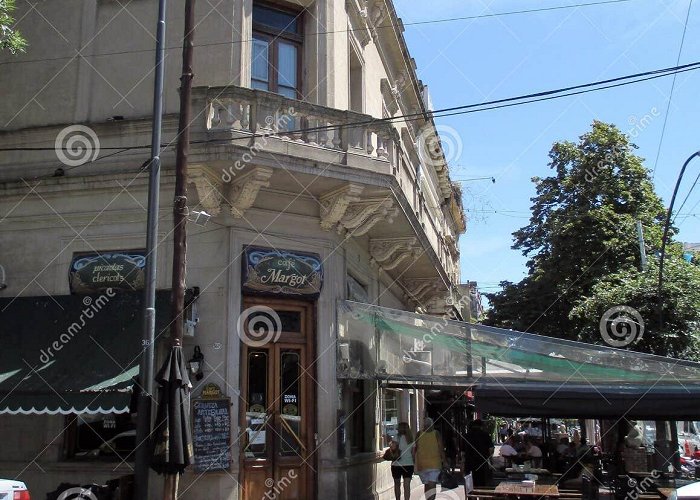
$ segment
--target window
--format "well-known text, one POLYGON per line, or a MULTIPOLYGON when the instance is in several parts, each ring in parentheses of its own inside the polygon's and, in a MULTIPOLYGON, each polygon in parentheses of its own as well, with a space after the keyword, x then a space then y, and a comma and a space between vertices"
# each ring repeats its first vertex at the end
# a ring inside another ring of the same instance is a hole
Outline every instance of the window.
POLYGON ((116 414, 98 415, 83 414, 67 417, 66 424, 64 446, 64 451, 66 458, 79 460, 122 461, 133 461, 136 442, 136 433, 133 423, 129 414, 116 414))
POLYGON ((385 447, 389 445, 390 438, 396 439, 398 429, 399 417, 398 391, 389 389, 383 389, 382 408, 382 445, 385 447))
POLYGON ((374 429, 375 415, 375 405, 377 394, 376 382, 371 380, 344 380, 341 387, 341 414, 340 423, 346 436, 344 444, 341 450, 340 457, 345 457, 365 452, 375 451, 375 433, 374 429))
POLYGON ((251 70, 252 74, 251 88, 274 92, 293 99, 301 98, 301 66, 302 24, 301 13, 274 8, 257 3, 253 6, 253 29, 251 70))

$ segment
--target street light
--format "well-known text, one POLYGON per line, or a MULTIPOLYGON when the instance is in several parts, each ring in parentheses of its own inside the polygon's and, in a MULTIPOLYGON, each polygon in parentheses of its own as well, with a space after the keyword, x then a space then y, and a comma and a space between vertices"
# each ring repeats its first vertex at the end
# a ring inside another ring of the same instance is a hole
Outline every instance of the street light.
POLYGON ((692 159, 696 157, 700 157, 700 151, 695 151, 684 163, 678 177, 667 213, 662 240, 659 263, 659 272, 657 298, 659 313, 659 328, 663 326, 662 290, 663 280, 663 274, 665 251, 668 234, 670 227, 671 217, 675 201, 685 170, 692 159))

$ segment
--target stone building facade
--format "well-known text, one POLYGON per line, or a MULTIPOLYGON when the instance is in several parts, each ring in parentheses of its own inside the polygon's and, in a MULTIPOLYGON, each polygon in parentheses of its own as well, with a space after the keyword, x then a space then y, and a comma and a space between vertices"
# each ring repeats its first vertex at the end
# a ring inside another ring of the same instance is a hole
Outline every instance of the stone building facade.
MULTIPOLYGON (((400 420, 420 425, 425 397, 422 389, 388 389, 377 380, 338 378, 337 311, 339 301, 350 300, 468 320, 470 306, 460 290, 458 239, 466 224, 429 111, 427 91, 416 75, 394 7, 389 0, 302 0, 294 3, 230 0, 198 2, 188 204, 191 213, 204 212, 211 217, 206 226, 188 224, 187 287, 196 291, 196 314, 183 348, 188 358, 197 346, 204 357, 201 380, 194 380, 193 398, 199 398, 205 385, 215 383, 230 400, 230 462, 222 470, 188 471, 181 481, 182 498, 254 499, 280 488, 279 498, 391 498, 389 466, 380 459, 386 436, 400 420), (298 264, 313 259, 320 274, 314 294, 261 281, 251 288, 252 250, 298 264), (250 314, 262 312, 275 334, 267 343, 250 342, 245 333, 256 329, 250 314)), ((150 135, 156 5, 151 1, 55 0, 36 3, 18 2, 18 26, 30 44, 26 55, 0 55, 0 88, 6 89, 0 105, 0 259, 7 287, 0 291, 3 318, 17 323, 14 340, 17 354, 0 377, 0 476, 24 479, 38 499, 62 482, 100 482, 132 472, 133 459, 110 439, 131 436, 127 385, 138 360, 127 355, 141 349, 136 309, 113 304, 86 321, 68 275, 79 257, 118 253, 137 257, 145 245, 148 147, 150 135), (49 362, 41 357, 44 340, 58 339, 79 317, 84 325, 49 362), (126 361, 89 371, 90 361, 123 350, 126 361), (108 403, 83 402, 79 397, 114 388, 108 403), (111 352, 96 340, 98 335, 122 336, 111 352), (61 359, 71 346, 81 345, 81 360, 61 359), (121 326, 109 334, 95 329, 99 321, 121 326), (31 323, 51 330, 36 332, 31 323), (80 142, 86 150, 71 151, 80 142)), ((170 288, 172 206, 183 12, 172 2, 168 10, 159 245, 157 265, 159 291, 170 288)), ((156 347, 160 360, 168 339, 161 334, 156 347)), ((158 309, 159 322, 169 314, 167 307, 158 309)))

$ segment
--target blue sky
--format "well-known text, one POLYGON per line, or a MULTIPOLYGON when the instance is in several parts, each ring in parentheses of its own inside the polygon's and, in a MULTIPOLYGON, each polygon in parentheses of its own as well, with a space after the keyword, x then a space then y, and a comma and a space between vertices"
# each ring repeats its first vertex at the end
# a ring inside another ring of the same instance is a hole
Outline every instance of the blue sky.
MULTIPOLYGON (((435 109, 485 101, 574 85, 676 65, 689 0, 632 0, 621 3, 406 27, 405 35, 411 54, 416 60, 419 78, 429 86, 435 109)), ((526 273, 524 256, 511 248, 513 231, 527 224, 534 187, 530 177, 550 175, 547 154, 556 140, 577 140, 595 119, 609 122, 634 135, 639 155, 645 158, 647 167, 652 168, 657 155, 673 77, 667 77, 620 88, 498 110, 437 119, 454 179, 493 176, 497 182, 464 182, 466 207, 470 210, 468 231, 460 240, 462 281, 477 280, 482 291, 496 291, 499 280, 519 281, 526 273)), ((700 147, 700 71, 678 74, 655 176, 656 190, 668 205, 676 178, 684 160, 700 147)), ((585 3, 592 0, 432 0, 395 0, 397 12, 405 23, 585 3)), ((700 61, 700 2, 694 3, 691 12, 679 64, 700 61)), ((700 241, 700 215, 677 218, 681 241, 700 241)), ((688 169, 675 207, 679 206, 700 169, 700 159, 688 169)), ((696 188, 682 211, 685 215, 700 213, 700 193, 696 188)))

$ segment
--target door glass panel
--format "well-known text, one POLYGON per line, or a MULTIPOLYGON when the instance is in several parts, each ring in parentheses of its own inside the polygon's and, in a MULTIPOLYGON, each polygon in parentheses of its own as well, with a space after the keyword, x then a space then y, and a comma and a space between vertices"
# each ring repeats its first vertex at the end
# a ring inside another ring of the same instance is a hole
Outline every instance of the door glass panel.
POLYGON ((284 332, 297 333, 301 333, 301 313, 298 311, 291 311, 277 310, 275 311, 280 319, 282 330, 284 332))
POLYGON ((278 44, 278 84, 281 90, 282 87, 296 89, 297 85, 297 46, 281 41, 278 44))
POLYGON ((247 443, 244 454, 248 458, 261 458, 266 456, 267 450, 266 427, 269 419, 267 411, 268 399, 267 389, 268 385, 268 353, 262 349, 248 352, 248 390, 246 404, 246 425, 247 443))
POLYGON ((269 88, 269 46, 267 40, 259 38, 253 38, 252 55, 252 87, 257 89, 268 90, 269 88))
POLYGON ((287 456, 302 455, 303 442, 301 430, 302 406, 300 388, 301 384, 300 377, 300 357, 298 351, 281 351, 280 362, 281 391, 280 398, 280 426, 278 451, 280 455, 287 456))

